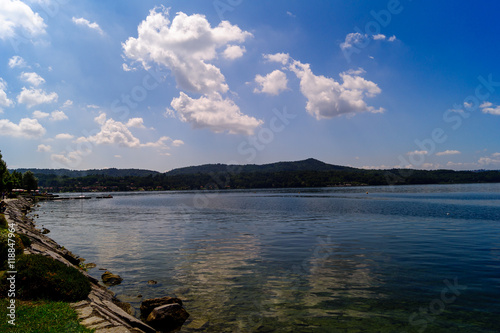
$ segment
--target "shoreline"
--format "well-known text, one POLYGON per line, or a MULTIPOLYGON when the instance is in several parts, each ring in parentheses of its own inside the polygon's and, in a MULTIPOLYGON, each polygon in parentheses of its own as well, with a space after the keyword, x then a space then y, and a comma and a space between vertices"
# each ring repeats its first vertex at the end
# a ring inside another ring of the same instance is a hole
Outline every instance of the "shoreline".
POLYGON ((16 226, 16 232, 27 236, 32 242, 30 246, 25 249, 25 254, 39 254, 50 257, 69 266, 77 268, 89 281, 91 285, 91 291, 87 298, 79 302, 70 304, 76 311, 80 320, 80 324, 91 329, 95 329, 97 333, 154 333, 156 330, 128 313, 120 307, 124 303, 118 300, 110 290, 99 284, 98 280, 79 268, 80 261, 78 257, 38 230, 33 220, 25 216, 35 204, 31 199, 20 197, 19 198, 6 200, 7 206, 5 217, 9 223, 13 222, 16 226))

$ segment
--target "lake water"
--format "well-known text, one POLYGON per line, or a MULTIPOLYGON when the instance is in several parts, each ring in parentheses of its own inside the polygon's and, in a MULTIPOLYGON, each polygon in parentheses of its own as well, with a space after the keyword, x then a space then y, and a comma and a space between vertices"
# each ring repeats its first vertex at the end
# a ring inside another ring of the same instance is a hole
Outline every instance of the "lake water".
POLYGON ((191 316, 180 331, 229 332, 500 332, 500 184, 335 188, 205 192, 149 192, 113 193, 114 199, 76 200, 44 203, 37 210, 37 225, 51 229, 50 238, 98 266, 88 272, 99 279, 103 268, 123 277, 123 284, 109 288, 121 299, 130 302, 137 310, 142 299, 168 295, 182 297, 191 316), (156 280, 158 284, 148 285, 148 280, 156 280))

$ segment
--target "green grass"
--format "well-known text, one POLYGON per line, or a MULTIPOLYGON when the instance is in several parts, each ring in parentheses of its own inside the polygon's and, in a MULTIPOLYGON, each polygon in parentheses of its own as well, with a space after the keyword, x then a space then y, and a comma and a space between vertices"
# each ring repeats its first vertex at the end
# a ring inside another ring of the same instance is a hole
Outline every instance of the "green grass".
POLYGON ((59 333, 63 332, 74 333, 90 333, 95 331, 86 328, 80 325, 75 310, 70 307, 68 303, 61 302, 43 301, 29 302, 16 300, 16 314, 15 327, 8 323, 7 311, 8 299, 0 299, 0 332, 39 333, 59 333))

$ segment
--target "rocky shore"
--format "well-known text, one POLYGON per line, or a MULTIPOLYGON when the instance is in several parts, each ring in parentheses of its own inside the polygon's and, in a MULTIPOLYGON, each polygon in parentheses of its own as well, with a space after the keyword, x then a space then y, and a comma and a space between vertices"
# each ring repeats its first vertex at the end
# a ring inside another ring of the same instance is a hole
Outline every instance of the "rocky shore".
MULTIPOLYGON (((70 305, 76 310, 81 321, 81 324, 89 328, 96 330, 96 333, 126 333, 130 332, 141 333, 151 333, 159 331, 131 315, 124 310, 130 305, 123 303, 114 297, 113 293, 100 284, 98 280, 91 276, 81 269, 81 273, 85 275, 91 284, 91 292, 86 299, 70 305)), ((38 230, 35 225, 32 219, 26 216, 33 204, 31 201, 25 198, 7 200, 7 209, 5 214, 8 221, 16 223, 16 232, 23 234, 30 238, 32 244, 24 250, 26 254, 39 254, 50 257, 69 266, 79 267, 80 262, 79 258, 58 244, 45 234, 44 230, 38 230)), ((163 304, 153 310, 159 310, 160 312, 166 308, 172 308, 172 304, 167 305, 163 304)), ((186 311, 182 316, 189 316, 186 311)), ((151 323, 157 322, 157 319, 151 323)), ((176 308, 175 311, 180 310, 176 308)))

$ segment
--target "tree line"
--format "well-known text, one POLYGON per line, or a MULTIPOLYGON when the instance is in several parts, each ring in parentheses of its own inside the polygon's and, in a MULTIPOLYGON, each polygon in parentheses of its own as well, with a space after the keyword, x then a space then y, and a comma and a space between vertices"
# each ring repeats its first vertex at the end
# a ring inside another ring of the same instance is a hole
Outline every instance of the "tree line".
POLYGON ((23 173, 16 171, 9 172, 6 162, 3 159, 3 157, 0 150, 0 193, 10 192, 15 189, 22 189, 30 192, 38 189, 38 181, 33 172, 31 171, 27 171, 23 173))

